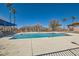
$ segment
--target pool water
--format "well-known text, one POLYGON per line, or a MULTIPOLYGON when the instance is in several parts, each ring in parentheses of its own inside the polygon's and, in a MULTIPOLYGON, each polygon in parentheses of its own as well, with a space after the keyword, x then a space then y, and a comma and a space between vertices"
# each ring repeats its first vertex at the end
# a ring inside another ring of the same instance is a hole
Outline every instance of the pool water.
POLYGON ((67 34, 61 33, 35 33, 33 34, 17 34, 12 37, 12 39, 19 39, 32 38, 39 38, 48 37, 52 37, 65 36, 69 36, 67 34))

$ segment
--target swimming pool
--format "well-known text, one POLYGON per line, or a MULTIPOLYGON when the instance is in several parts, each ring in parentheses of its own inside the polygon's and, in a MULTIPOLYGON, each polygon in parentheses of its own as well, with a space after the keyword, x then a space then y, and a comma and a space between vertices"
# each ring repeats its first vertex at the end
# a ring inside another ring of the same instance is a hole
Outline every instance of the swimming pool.
POLYGON ((60 33, 31 33, 29 34, 18 34, 14 35, 11 39, 19 39, 32 38, 39 38, 48 37, 52 37, 65 36, 70 36, 68 34, 60 33))

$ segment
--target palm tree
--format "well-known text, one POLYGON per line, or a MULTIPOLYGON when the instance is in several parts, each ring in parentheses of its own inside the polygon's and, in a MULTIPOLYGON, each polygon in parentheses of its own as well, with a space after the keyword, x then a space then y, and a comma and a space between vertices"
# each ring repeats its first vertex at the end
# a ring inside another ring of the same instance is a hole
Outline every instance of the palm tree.
POLYGON ((64 26, 63 24, 63 31, 65 29, 65 25, 64 22, 68 21, 67 20, 67 18, 63 18, 62 22, 63 21, 64 26))
POLYGON ((72 21, 74 22, 75 21, 77 17, 76 16, 72 16, 72 21))
MULTIPOLYGON (((15 18, 16 10, 15 8, 12 8, 12 12, 14 15, 13 19, 14 18, 13 22, 15 25, 16 18, 15 20, 16 16, 15 18)), ((15 28, 15 26, 13 27, 15 28)), ((16 29, 14 29, 14 30, 15 30, 16 29)))
MULTIPOLYGON (((76 16, 72 16, 72 22, 74 23, 77 17, 76 16)), ((72 30, 74 30, 74 25, 73 28, 72 30)))
POLYGON ((8 7, 10 15, 9 14, 10 22, 11 24, 11 15, 12 7, 12 3, 6 3, 6 7, 8 7))
POLYGON ((13 21, 15 25, 16 18, 15 20, 16 16, 15 18, 16 10, 15 8, 12 8, 12 12, 14 15, 14 21, 13 21))
MULTIPOLYGON (((6 3, 6 8, 7 6, 9 10, 9 14, 10 22, 11 24, 11 19, 12 7, 12 3, 6 3)), ((10 25, 10 27, 10 32, 12 29, 10 25)))

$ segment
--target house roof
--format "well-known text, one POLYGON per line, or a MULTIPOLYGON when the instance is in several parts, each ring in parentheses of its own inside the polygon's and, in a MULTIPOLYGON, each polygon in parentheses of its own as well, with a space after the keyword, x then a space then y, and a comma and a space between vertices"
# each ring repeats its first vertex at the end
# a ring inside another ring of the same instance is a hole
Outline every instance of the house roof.
POLYGON ((70 26, 79 26, 79 22, 74 22, 74 23, 67 25, 70 26))
POLYGON ((0 26, 16 26, 16 24, 11 23, 4 20, 0 19, 0 26))

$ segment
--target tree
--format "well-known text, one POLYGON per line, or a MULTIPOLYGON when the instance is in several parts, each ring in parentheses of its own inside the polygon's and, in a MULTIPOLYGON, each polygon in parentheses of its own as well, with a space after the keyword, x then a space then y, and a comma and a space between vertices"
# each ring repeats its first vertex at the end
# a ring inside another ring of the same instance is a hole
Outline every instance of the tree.
MULTIPOLYGON (((14 8, 12 8, 12 12, 14 16, 12 17, 14 18, 13 23, 15 24, 16 19, 15 15, 16 13, 16 9, 14 8)), ((14 26, 14 28, 15 28, 15 27, 14 26)))
POLYGON ((10 16, 9 14, 10 22, 11 24, 11 14, 12 12, 11 13, 12 9, 12 3, 6 3, 6 7, 8 7, 9 11, 10 16))
POLYGON ((49 25, 52 30, 55 31, 60 25, 58 20, 51 20, 49 25))
POLYGON ((67 18, 65 18, 64 17, 63 22, 67 21, 67 18))
POLYGON ((67 20, 67 18, 63 18, 63 20, 62 20, 64 25, 63 24, 63 29, 65 29, 65 25, 64 22, 68 21, 67 20))
POLYGON ((76 16, 72 16, 72 22, 74 23, 77 17, 76 16))
MULTIPOLYGON (((12 10, 12 3, 6 3, 6 6, 9 10, 9 14, 10 22, 11 24, 12 18, 11 20, 12 14, 11 16, 12 10)), ((11 25, 10 27, 10 31, 12 31, 11 25)))
MULTIPOLYGON (((72 16, 72 22, 74 23, 77 17, 76 16, 72 16)), ((72 26, 72 30, 74 30, 74 26, 72 26)))

